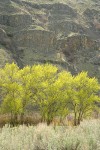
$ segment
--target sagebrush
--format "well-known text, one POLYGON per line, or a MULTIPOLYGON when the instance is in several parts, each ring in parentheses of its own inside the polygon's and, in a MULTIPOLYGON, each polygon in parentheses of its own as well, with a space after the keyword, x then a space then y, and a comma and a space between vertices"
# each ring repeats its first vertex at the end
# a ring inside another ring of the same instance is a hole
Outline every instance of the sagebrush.
POLYGON ((59 126, 54 127, 52 126, 48 126, 45 124, 40 124, 36 126, 29 126, 29 127, 24 125, 22 126, 11 128, 7 125, 1 129, 0 130, 0 150, 100 150, 100 120, 88 120, 90 121, 85 121, 80 124, 80 126, 75 127, 61 126, 57 127, 59 126))

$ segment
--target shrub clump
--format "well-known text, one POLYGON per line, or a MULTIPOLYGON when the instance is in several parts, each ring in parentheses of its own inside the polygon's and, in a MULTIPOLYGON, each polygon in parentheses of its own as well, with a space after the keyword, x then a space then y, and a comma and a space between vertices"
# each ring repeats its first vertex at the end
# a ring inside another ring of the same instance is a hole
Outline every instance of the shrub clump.
POLYGON ((48 126, 45 124, 40 124, 36 126, 29 126, 29 127, 24 125, 22 126, 11 128, 7 125, 0 129, 0 150, 7 150, 5 149, 14 150, 57 150, 95 150, 93 149, 98 150, 100 149, 100 120, 88 120, 90 121, 85 121, 80 124, 80 126, 74 127, 56 126, 55 128, 52 126, 48 126))

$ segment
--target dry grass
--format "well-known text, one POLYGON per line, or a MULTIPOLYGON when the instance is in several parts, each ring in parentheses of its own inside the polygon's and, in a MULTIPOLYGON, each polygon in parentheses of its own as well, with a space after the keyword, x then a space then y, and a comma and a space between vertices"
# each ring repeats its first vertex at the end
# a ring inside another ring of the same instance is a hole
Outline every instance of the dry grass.
MULTIPOLYGON (((23 123, 22 121, 21 123, 20 116, 18 116, 18 120, 16 120, 15 125, 25 124, 26 125, 36 125, 41 122, 41 115, 40 117, 39 113, 30 113, 32 114, 28 113, 30 114, 25 115, 23 119, 23 123)), ((11 122, 11 116, 8 114, 3 114, 5 115, 0 115, 0 127, 6 126, 4 125, 6 124, 10 124, 11 122)))

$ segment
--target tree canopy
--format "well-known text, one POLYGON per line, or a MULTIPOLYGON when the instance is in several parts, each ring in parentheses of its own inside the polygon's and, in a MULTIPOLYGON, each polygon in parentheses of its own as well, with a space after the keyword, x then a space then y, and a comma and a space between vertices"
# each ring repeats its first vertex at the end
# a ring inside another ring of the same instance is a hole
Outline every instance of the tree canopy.
POLYGON ((14 63, 10 64, 6 64, 5 67, 0 69, 0 99, 1 103, 0 104, 2 113, 11 113, 12 118, 16 120, 16 116, 20 115, 24 115, 25 112, 28 105, 37 105, 40 112, 43 120, 47 122, 47 124, 50 124, 55 116, 65 116, 69 113, 75 114, 74 115, 74 125, 75 125, 79 124, 82 119, 87 115, 90 114, 93 109, 95 105, 95 102, 100 101, 100 97, 99 97, 98 93, 100 89, 100 86, 96 78, 91 78, 89 77, 87 72, 82 72, 77 75, 71 75, 71 73, 65 70, 64 71, 60 71, 57 67, 50 64, 45 64, 39 65, 41 64, 31 66, 27 66, 22 69, 18 69, 20 68, 15 64, 14 63))

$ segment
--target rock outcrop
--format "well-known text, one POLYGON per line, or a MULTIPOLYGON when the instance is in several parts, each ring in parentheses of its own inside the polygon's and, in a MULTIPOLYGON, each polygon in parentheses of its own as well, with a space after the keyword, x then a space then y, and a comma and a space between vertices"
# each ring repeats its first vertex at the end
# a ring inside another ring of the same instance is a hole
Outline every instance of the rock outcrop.
POLYGON ((17 62, 20 67, 27 65, 31 65, 35 63, 43 63, 50 62, 70 71, 74 74, 79 72, 83 70, 88 71, 90 76, 96 76, 100 81, 100 4, 99 0, 96 1, 92 0, 88 1, 88 0, 82 1, 84 0, 72 0, 74 1, 67 0, 63 0, 63 3, 59 0, 56 3, 55 0, 46 0, 42 1, 42 0, 37 1, 37 0, 32 1, 24 0, 0 0, 0 66, 2 67, 6 62, 10 62, 14 61, 17 62))

